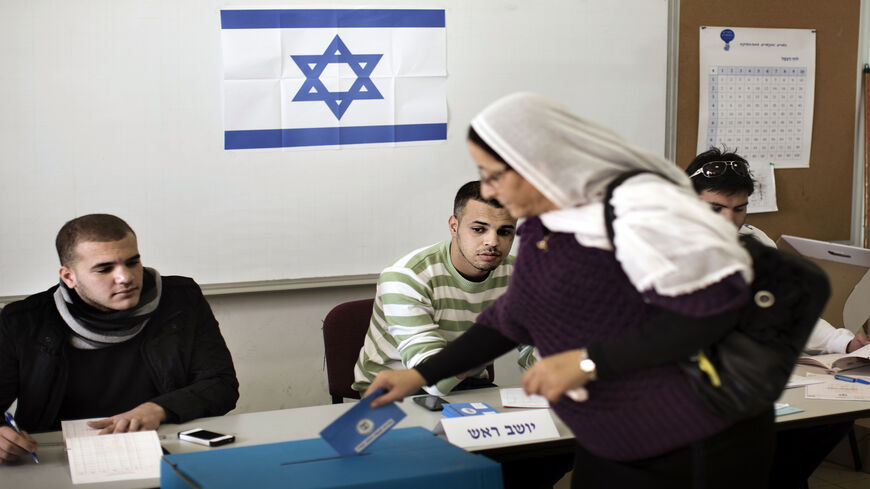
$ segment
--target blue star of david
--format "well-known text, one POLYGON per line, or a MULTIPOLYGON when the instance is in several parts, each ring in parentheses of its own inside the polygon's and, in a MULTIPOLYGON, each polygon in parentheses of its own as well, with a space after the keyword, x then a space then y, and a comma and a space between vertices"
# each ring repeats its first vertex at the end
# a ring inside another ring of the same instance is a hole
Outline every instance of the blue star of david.
POLYGON ((378 99, 384 98, 370 78, 372 72, 384 54, 352 54, 337 34, 322 55, 291 55, 291 57, 306 77, 306 79, 292 100, 297 101, 324 101, 339 121, 353 100, 378 99), (351 68, 357 77, 348 91, 342 92, 329 92, 319 78, 329 63, 345 63, 351 68))

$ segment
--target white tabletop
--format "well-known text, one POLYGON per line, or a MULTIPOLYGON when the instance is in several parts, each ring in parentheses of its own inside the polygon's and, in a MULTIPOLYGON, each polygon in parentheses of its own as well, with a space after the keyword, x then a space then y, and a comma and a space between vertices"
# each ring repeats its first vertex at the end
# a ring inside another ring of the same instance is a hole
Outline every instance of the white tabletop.
MULTIPOLYGON (((804 386, 785 390, 779 400, 804 411, 777 417, 777 428, 786 429, 858 419, 864 417, 870 417, 870 402, 864 401, 806 399, 804 386)), ((825 374, 824 369, 811 367, 797 366, 794 371, 795 375, 804 376, 807 371, 818 374, 825 374)), ((848 374, 863 375, 870 375, 870 367, 864 367, 859 369, 849 370, 848 374)))
MULTIPOLYGON (((159 428, 162 446, 172 454, 299 440, 318 437, 321 430, 354 404, 350 403, 307 407, 205 418, 178 425, 166 424, 159 428), (223 447, 211 448, 178 440, 176 432, 198 427, 237 436, 234 443, 223 447)), ((0 466, 0 488, 36 487, 45 488, 139 488, 159 486, 159 479, 153 479, 72 486, 67 459, 60 431, 34 435, 43 445, 38 449, 39 465, 27 458, 11 466, 0 466)), ((870 416, 870 402, 831 400, 810 400, 804 398, 804 388, 786 389, 780 400, 804 411, 777 418, 778 427, 787 428, 870 416)), ((471 450, 496 457, 521 456, 523 450, 533 450, 540 455, 542 449, 566 450, 572 446, 574 438, 569 429, 551 412, 560 438, 527 445, 488 445, 471 450)), ((441 418, 440 413, 429 411, 414 403, 409 398, 399 404, 407 415, 396 427, 420 427, 433 430, 441 418)), ((450 402, 486 402, 501 412, 513 410, 502 406, 498 387, 454 393, 444 397, 450 402)), ((806 371, 823 372, 798 366, 795 372, 801 375, 806 371)), ((858 369, 857 374, 870 374, 870 367, 867 372, 858 369)))
MULTIPOLYGON (((282 442, 319 437, 319 432, 354 404, 349 402, 341 404, 317 406, 204 418, 182 424, 165 424, 158 429, 162 446, 172 454, 282 442), (177 432, 198 427, 236 436, 234 443, 221 447, 211 448, 179 440, 176 436, 177 432)), ((142 488, 159 486, 159 479, 151 479, 95 484, 71 485, 68 463, 60 431, 33 435, 42 444, 38 450, 40 465, 27 458, 11 466, 0 466, 0 488, 38 487, 43 488, 142 488)), ((396 428, 417 427, 433 430, 441 418, 440 413, 429 411, 414 403, 409 397, 399 405, 407 415, 396 428)), ((559 433, 558 439, 539 442, 532 445, 490 445, 473 448, 475 452, 496 453, 534 447, 535 451, 541 445, 570 446, 573 442, 573 434, 553 413, 553 418, 559 433)), ((450 402, 465 402, 476 401, 488 403, 499 411, 511 411, 502 407, 498 388, 492 388, 460 392, 443 397, 450 402)))

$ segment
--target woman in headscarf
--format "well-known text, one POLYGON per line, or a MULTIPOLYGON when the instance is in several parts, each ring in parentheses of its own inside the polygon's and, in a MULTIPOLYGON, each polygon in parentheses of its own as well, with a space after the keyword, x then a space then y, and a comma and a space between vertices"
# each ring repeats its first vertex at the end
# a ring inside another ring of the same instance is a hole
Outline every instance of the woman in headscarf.
POLYGON ((479 316, 473 328, 416 369, 382 373, 369 389, 381 387, 389 392, 372 402, 374 407, 415 392, 422 386, 482 364, 506 352, 518 343, 535 345, 543 357, 522 378, 526 392, 544 395, 577 438, 573 487, 765 487, 773 444, 772 409, 733 424, 715 416, 700 404, 676 362, 712 342, 736 322, 737 311, 747 300, 752 271, 750 258, 738 242, 732 226, 698 200, 687 177, 675 165, 630 145, 609 130, 575 116, 554 102, 535 94, 519 93, 498 100, 472 120, 468 148, 480 172, 483 196, 498 199, 513 216, 527 218, 519 229, 520 246, 509 290, 479 316), (647 170, 617 186, 611 201, 615 212, 613 245, 606 234, 602 200, 608 183, 629 170, 647 170), (640 336, 636 333, 655 318, 686 325, 676 337, 640 336))

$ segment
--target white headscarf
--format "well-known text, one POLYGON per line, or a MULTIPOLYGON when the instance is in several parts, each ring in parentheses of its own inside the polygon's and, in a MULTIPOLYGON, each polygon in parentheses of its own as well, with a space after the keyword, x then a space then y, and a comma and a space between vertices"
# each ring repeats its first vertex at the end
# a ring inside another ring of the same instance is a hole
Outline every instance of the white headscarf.
POLYGON ((607 184, 624 172, 637 169, 647 170, 665 178, 647 174, 631 178, 617 188, 611 201, 616 217, 614 222, 616 257, 634 286, 641 292, 653 290, 662 295, 676 296, 700 290, 739 271, 747 282, 752 280, 751 259, 738 241, 736 231, 730 222, 714 213, 697 197, 688 178, 676 165, 630 144, 608 129, 578 117, 547 98, 532 93, 515 93, 494 102, 472 120, 471 125, 481 138, 516 171, 560 209, 540 215, 545 226, 554 232, 572 232, 583 246, 612 250, 605 230, 602 201, 607 184))

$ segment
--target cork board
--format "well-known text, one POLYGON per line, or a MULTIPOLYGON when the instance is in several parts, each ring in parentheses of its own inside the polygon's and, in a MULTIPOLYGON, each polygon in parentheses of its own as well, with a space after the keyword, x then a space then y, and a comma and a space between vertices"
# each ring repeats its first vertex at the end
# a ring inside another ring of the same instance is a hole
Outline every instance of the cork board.
POLYGON ((848 240, 850 236, 857 84, 859 68, 857 60, 860 10, 860 0, 831 0, 823 2, 811 0, 774 1, 740 0, 721 1, 684 0, 680 2, 677 140, 676 159, 679 166, 685 169, 696 154, 698 125, 699 80, 699 26, 817 29, 815 96, 810 168, 775 170, 779 212, 751 214, 746 222, 761 228, 775 241, 782 233, 822 240, 848 240))

